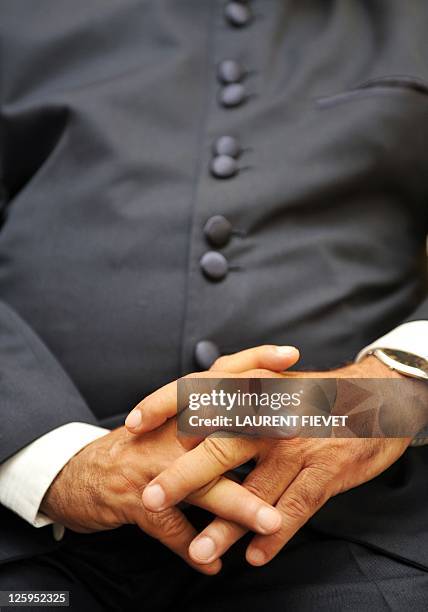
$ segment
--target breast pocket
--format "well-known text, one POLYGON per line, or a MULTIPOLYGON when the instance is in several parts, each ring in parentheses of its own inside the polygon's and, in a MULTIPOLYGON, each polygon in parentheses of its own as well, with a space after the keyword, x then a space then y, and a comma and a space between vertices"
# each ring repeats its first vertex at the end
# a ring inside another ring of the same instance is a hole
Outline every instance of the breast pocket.
POLYGON ((366 180, 376 189, 401 191, 410 202, 418 200, 418 208, 425 199, 425 212, 428 208, 428 83, 416 77, 399 76, 387 76, 367 81, 351 89, 316 98, 311 119, 317 123, 314 146, 319 146, 318 155, 325 160, 334 160, 336 165, 354 172, 355 187, 367 187, 366 180))

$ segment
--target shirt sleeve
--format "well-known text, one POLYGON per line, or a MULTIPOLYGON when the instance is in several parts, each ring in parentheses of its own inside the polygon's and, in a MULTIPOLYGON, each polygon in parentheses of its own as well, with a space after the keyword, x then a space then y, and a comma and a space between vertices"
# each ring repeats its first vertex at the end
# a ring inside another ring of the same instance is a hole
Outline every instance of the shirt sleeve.
POLYGON ((54 523, 39 511, 40 505, 47 490, 54 479, 68 461, 85 446, 110 431, 87 423, 73 422, 61 426, 45 434, 22 449, 0 465, 0 503, 14 512, 35 527, 41 527, 54 523))
MULTIPOLYGON (((356 362, 360 361, 366 356, 376 349, 388 349, 402 351, 413 354, 424 359, 428 359, 428 320, 417 320, 402 324, 390 332, 376 340, 361 350, 357 355, 356 362)), ((421 432, 411 445, 416 446, 428 445, 428 428, 421 432)))
POLYGON ((419 320, 402 324, 393 330, 370 344, 361 350, 357 356, 357 362, 376 349, 388 349, 402 351, 413 354, 422 358, 428 359, 428 320, 419 320))

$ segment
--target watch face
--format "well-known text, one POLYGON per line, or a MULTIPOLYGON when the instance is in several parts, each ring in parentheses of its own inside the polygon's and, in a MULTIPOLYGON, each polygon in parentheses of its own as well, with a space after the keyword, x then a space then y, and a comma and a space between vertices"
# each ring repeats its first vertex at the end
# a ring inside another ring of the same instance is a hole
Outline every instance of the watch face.
POLYGON ((402 351, 395 350, 389 349, 380 349, 386 356, 400 364, 413 368, 421 370, 427 374, 428 374, 428 361, 425 359, 417 356, 413 354, 402 351))

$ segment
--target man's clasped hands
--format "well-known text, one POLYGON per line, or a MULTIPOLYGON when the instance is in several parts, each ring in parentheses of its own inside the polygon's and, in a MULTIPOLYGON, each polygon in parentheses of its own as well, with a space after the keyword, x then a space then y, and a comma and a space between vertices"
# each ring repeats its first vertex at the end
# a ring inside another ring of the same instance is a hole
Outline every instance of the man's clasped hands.
MULTIPOLYGON (((268 563, 292 537, 331 497, 370 480, 385 470, 403 454, 411 442, 411 438, 377 438, 369 439, 347 438, 312 438, 272 439, 235 436, 206 438, 193 444, 181 441, 176 432, 177 382, 172 382, 143 399, 128 416, 125 425, 88 444, 66 464, 46 493, 41 509, 51 519, 74 531, 85 533, 113 529, 125 524, 134 524, 172 550, 199 572, 211 575, 220 572, 222 555, 249 530, 255 533, 246 550, 246 560, 255 567, 268 563), (198 534, 180 507, 183 501, 209 511, 215 518, 198 534), (256 465, 241 484, 231 477, 228 472, 252 459, 256 465)), ((298 361, 300 352, 296 348, 265 345, 219 358, 207 372, 197 374, 204 377, 282 378, 292 376, 366 378, 399 377, 370 355, 361 362, 328 372, 284 372, 298 361)))

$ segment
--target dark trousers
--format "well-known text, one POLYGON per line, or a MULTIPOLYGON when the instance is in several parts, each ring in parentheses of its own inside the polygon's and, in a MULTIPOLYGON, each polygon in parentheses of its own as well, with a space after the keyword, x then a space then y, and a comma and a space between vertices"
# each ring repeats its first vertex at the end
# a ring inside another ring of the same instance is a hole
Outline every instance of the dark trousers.
POLYGON ((393 610, 399 612, 409 608, 414 612, 425 612, 428 608, 428 573, 358 544, 322 536, 308 528, 303 529, 270 564, 262 568, 253 568, 244 561, 246 538, 225 555, 222 572, 214 577, 205 577, 191 569, 180 559, 134 527, 124 527, 114 531, 87 535, 67 533, 59 550, 51 554, 9 563, 0 567, 0 589, 70 590, 71 609, 80 612, 144 610, 148 612, 181 609, 191 612, 254 612, 277 612, 347 611, 358 612, 393 610))

